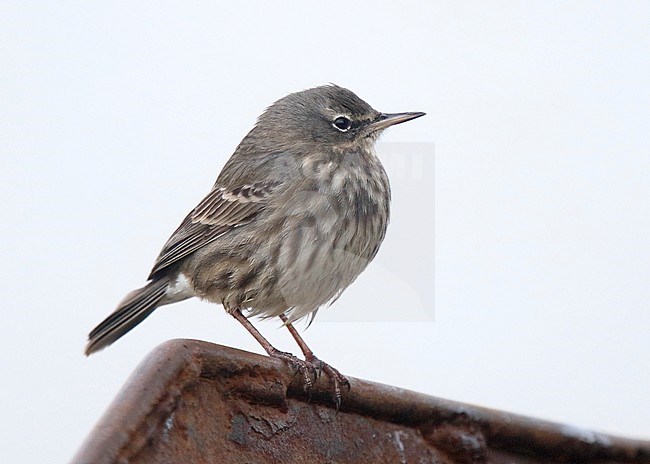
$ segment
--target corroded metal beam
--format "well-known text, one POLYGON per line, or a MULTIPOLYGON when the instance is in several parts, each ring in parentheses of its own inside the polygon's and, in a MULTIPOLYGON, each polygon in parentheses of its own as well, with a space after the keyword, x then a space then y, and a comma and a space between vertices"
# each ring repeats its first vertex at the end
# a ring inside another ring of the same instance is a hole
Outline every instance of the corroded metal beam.
POLYGON ((327 378, 320 378, 308 398, 302 390, 300 379, 293 376, 282 362, 263 356, 204 342, 189 340, 173 340, 156 348, 139 366, 85 442, 72 462, 76 464, 143 463, 384 463, 578 463, 650 463, 650 442, 620 438, 512 414, 449 401, 393 387, 351 378, 352 389, 344 394, 341 410, 337 413, 332 405, 327 378))

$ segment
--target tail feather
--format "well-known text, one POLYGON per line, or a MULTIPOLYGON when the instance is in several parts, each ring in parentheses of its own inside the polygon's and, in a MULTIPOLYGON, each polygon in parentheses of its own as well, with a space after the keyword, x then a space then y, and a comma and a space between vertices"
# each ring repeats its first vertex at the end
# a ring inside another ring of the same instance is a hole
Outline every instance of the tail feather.
POLYGON ((169 281, 166 277, 152 281, 144 287, 132 292, 120 303, 115 311, 90 332, 84 354, 89 355, 108 346, 131 330, 153 312, 160 304, 166 292, 169 281))

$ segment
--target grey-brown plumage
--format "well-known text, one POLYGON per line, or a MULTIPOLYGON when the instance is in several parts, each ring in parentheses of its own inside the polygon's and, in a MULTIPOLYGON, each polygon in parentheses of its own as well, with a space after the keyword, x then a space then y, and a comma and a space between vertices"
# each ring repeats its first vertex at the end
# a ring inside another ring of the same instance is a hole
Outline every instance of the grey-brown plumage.
MULTIPOLYGON (((164 246, 151 272, 148 285, 129 294, 112 315, 91 332, 85 354, 102 349, 132 329, 157 307, 195 296, 216 303, 220 303, 251 330, 248 322, 239 317, 242 309, 261 317, 280 316, 288 324, 315 313, 320 306, 335 299, 347 288, 374 257, 384 237, 389 218, 390 187, 387 176, 374 151, 374 143, 380 132, 388 126, 419 117, 425 113, 382 114, 348 90, 331 84, 291 94, 276 102, 264 112, 224 167, 211 191, 185 219, 164 246)), ((272 356, 278 352, 269 345, 264 347, 272 356)), ((287 356, 281 357, 296 365, 295 358, 287 356)))

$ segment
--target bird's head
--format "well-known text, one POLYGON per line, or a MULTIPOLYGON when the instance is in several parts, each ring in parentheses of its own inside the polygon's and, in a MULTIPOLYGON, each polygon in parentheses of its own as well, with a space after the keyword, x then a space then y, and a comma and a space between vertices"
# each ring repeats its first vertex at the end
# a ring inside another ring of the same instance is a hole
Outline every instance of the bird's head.
POLYGON ((387 127, 417 118, 426 114, 421 112, 412 112, 388 114, 377 111, 351 91, 336 85, 326 85, 290 94, 271 105, 260 117, 256 126, 257 135, 291 147, 300 147, 315 143, 344 150, 359 145, 374 142, 380 133, 387 127))

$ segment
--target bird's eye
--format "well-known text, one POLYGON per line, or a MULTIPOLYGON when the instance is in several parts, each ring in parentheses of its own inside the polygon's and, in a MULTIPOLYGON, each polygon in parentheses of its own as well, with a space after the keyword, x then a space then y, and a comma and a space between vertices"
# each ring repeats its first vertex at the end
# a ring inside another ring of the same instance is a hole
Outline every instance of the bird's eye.
POLYGON ((343 116, 339 116, 332 123, 335 128, 342 132, 346 132, 350 129, 352 124, 350 119, 347 119, 349 118, 343 116))

